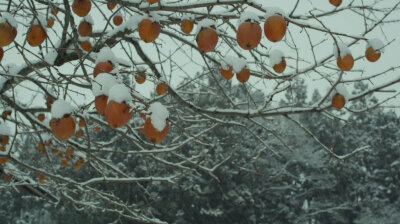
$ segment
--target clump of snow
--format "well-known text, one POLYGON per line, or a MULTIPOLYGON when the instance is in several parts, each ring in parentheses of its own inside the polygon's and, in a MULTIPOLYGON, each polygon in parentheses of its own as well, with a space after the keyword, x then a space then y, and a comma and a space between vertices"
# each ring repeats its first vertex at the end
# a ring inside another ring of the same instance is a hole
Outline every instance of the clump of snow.
POLYGON ((52 104, 51 110, 51 114, 53 118, 55 118, 59 119, 63 117, 63 116, 67 114, 71 114, 74 111, 73 108, 70 103, 66 102, 65 100, 59 99, 52 104))
POLYGON ((184 13, 181 18, 181 20, 190 20, 194 21, 195 19, 195 15, 193 14, 184 13))
POLYGON ((51 49, 44 57, 44 60, 50 65, 54 65, 54 63, 58 55, 57 51, 55 49, 51 49))
POLYGON ((282 17, 286 17, 285 14, 285 13, 281 8, 273 7, 270 7, 266 8, 266 13, 265 17, 266 19, 272 16, 277 15, 281 15, 282 17))
POLYGON ((78 40, 82 42, 83 41, 90 41, 90 36, 87 36, 83 37, 79 35, 78 40))
POLYGON ((108 47, 103 47, 97 55, 96 58, 95 64, 98 64, 100 62, 111 61, 114 66, 117 64, 117 60, 114 54, 111 49, 107 46, 108 47))
POLYGON ((150 11, 147 18, 153 21, 154 22, 161 22, 163 20, 168 20, 168 17, 166 17, 162 15, 155 11, 150 11))
POLYGON ((269 53, 270 66, 272 67, 277 64, 281 63, 281 62, 284 57, 284 53, 281 51, 276 49, 269 53))
POLYGON ((340 42, 336 43, 338 44, 334 43, 333 46, 333 53, 336 59, 337 57, 338 59, 339 53, 340 51, 340 57, 343 58, 347 55, 351 55, 351 52, 349 48, 344 43, 340 42))
POLYGON ((334 94, 338 93, 344 96, 344 97, 347 101, 350 97, 350 95, 348 91, 347 90, 347 89, 343 83, 338 83, 340 84, 336 85, 335 89, 334 94))
POLYGON ((235 57, 231 56, 226 56, 223 60, 222 65, 221 63, 222 68, 226 70, 230 68, 231 67, 233 71, 233 72, 238 73, 246 66, 247 62, 245 59, 235 57))
POLYGON ((8 22, 10 25, 16 29, 18 28, 18 23, 17 21, 10 13, 6 12, 2 12, 2 14, 0 18, 0 23, 8 22))
POLYGON ((142 66, 137 66, 137 70, 138 72, 142 72, 146 71, 146 68, 142 66))
POLYGON ((259 17, 256 13, 247 11, 248 12, 242 12, 240 16, 240 18, 238 22, 238 24, 242 24, 244 22, 249 21, 253 23, 258 23, 259 21, 259 17))
POLYGON ((114 16, 114 17, 119 16, 123 18, 123 16, 121 12, 122 11, 118 11, 114 16))
POLYGON ((33 25, 41 25, 43 28, 44 29, 48 28, 47 27, 47 20, 44 16, 40 15, 38 15, 33 21, 33 25))
POLYGON ((308 211, 309 207, 309 204, 307 199, 305 199, 303 203, 302 208, 304 211, 308 211))
POLYGON ((88 15, 84 17, 83 20, 84 21, 88 22, 89 24, 94 25, 94 23, 93 19, 91 15, 88 15))
POLYGON ((384 44, 380 39, 374 38, 367 41, 367 48, 370 47, 372 47, 375 51, 384 52, 384 44))
POLYGON ((159 130, 157 131, 161 131, 165 128, 166 124, 166 119, 168 118, 169 114, 169 113, 166 107, 160 103, 158 102, 156 102, 151 104, 148 110, 149 113, 151 113, 151 122, 155 129, 159 130))
POLYGON ((214 20, 210 19, 204 19, 200 21, 199 22, 197 25, 197 29, 195 33, 199 33, 202 28, 210 28, 215 27, 216 29, 216 22, 214 20))
POLYGON ((11 130, 6 123, 2 123, 1 125, 0 123, 0 135, 10 136, 11 134, 11 130))
POLYGON ((95 97, 102 95, 108 95, 111 88, 112 87, 117 84, 117 79, 112 75, 106 73, 102 73, 98 75, 97 75, 93 82, 92 83, 92 90, 95 97))
POLYGON ((112 101, 112 100, 119 103, 125 102, 128 104, 131 102, 132 98, 129 88, 128 88, 123 84, 115 84, 117 85, 113 85, 109 91, 108 96, 108 102, 112 101))
POLYGON ((6 69, 9 74, 10 75, 17 76, 20 71, 22 68, 23 67, 18 67, 15 63, 11 63, 6 65, 6 69))
POLYGON ((167 83, 166 79, 164 77, 160 77, 159 79, 159 83, 167 83))

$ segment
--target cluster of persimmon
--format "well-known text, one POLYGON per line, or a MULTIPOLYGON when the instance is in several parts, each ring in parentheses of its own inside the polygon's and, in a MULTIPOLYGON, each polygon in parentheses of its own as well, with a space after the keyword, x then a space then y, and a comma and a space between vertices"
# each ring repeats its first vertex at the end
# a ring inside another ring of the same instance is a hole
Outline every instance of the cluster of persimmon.
MULTIPOLYGON (((146 74, 145 70, 143 68, 139 68, 135 76, 136 83, 141 84, 143 84, 146 80, 147 75, 146 74)), ((156 92, 158 95, 162 95, 166 93, 168 90, 168 85, 163 81, 159 81, 156 87, 156 92)))
POLYGON ((117 85, 121 88, 120 91, 124 91, 125 95, 129 95, 129 92, 124 85, 118 84, 116 79, 114 76, 117 74, 110 73, 114 68, 112 61, 102 61, 97 63, 93 71, 93 75, 95 79, 95 83, 93 84, 99 85, 100 93, 95 94, 95 108, 99 114, 105 116, 106 119, 110 127, 114 128, 118 128, 123 126, 128 123, 131 118, 133 114, 131 111, 131 109, 125 100, 110 99, 111 89, 117 85))
POLYGON ((92 34, 93 26, 93 21, 90 15, 87 16, 85 16, 81 21, 78 27, 78 32, 80 41, 80 45, 83 50, 89 52, 91 49, 91 43, 88 36, 92 34))
POLYGON ((43 184, 47 181, 45 180, 48 180, 48 177, 47 177, 43 174, 39 172, 36 172, 35 176, 38 180, 39 178, 39 183, 42 184, 43 184))
MULTIPOLYGON (((256 19, 249 18, 244 20, 244 22, 239 25, 237 32, 237 40, 238 44, 242 49, 246 50, 250 50, 258 46, 261 40, 262 32, 261 26, 259 24, 256 19)), ((273 14, 267 18, 264 24, 264 33, 268 40, 272 42, 277 42, 281 40, 285 35, 287 27, 285 19, 281 15, 277 14, 273 14)), ((196 37, 196 41, 198 46, 200 50, 204 52, 208 52, 212 51, 216 47, 218 40, 218 33, 217 35, 215 24, 211 24, 206 20, 205 24, 201 24, 201 28, 196 37)))
MULTIPOLYGON (((250 77, 250 70, 247 68, 243 68, 240 72, 236 73, 236 77, 239 82, 243 83, 247 82, 250 77)), ((227 70, 223 67, 220 68, 220 72, 223 78, 230 80, 234 75, 233 69, 230 65, 227 70)))
MULTIPOLYGON (((46 155, 46 151, 44 150, 44 146, 51 148, 51 153, 57 155, 59 159, 61 159, 60 163, 61 167, 66 167, 69 162, 75 160, 74 165, 74 169, 80 169, 84 163, 84 158, 80 157, 75 158, 74 153, 74 149, 71 147, 67 148, 64 152, 57 149, 50 138, 42 138, 43 141, 39 141, 38 146, 38 152, 42 155, 46 155)), ((70 115, 66 121, 64 117, 60 119, 53 118, 50 122, 50 126, 54 135, 61 140, 66 140, 72 136, 73 130, 75 130, 74 125, 75 123, 70 115)), ((86 122, 81 118, 79 121, 79 127, 84 127, 86 122)), ((83 136, 83 130, 79 129, 75 134, 76 135, 81 132, 83 136)), ((38 118, 44 114, 39 114, 37 119, 42 120, 38 118)))
MULTIPOLYGON (((62 159, 60 163, 61 168, 62 167, 66 167, 70 161, 71 162, 75 157, 74 152, 75 151, 74 148, 70 147, 66 149, 64 153, 56 149, 52 150, 53 155, 54 154, 57 154, 60 159, 62 159)), ((79 169, 84 165, 84 159, 81 157, 77 157, 79 158, 76 158, 73 164, 74 169, 78 170, 79 169)))
MULTIPOLYGON (((349 71, 353 68, 354 64, 354 59, 350 51, 347 47, 343 45, 339 47, 338 48, 335 43, 335 51, 337 51, 337 62, 337 66, 343 71, 349 71)), ((366 59, 371 62, 376 62, 381 56, 384 44, 379 40, 377 39, 372 39, 367 41, 367 45, 366 49, 365 54, 366 59)), ((342 44, 337 44, 337 45, 341 45, 342 44)))

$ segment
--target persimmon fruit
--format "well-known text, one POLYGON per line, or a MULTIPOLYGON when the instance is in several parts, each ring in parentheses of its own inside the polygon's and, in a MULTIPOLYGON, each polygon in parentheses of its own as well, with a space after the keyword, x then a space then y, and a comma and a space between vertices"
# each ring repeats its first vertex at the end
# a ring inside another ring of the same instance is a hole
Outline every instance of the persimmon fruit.
POLYGON ((147 0, 145 1, 151 4, 157 3, 161 0, 147 0))
POLYGON ((144 133, 147 140, 153 143, 154 144, 158 144, 162 142, 164 140, 168 133, 169 129, 169 124, 167 120, 164 129, 161 131, 157 130, 153 125, 151 121, 151 118, 147 118, 144 125, 142 133, 144 133))
POLYGON ((127 102, 122 102, 120 103, 113 100, 111 100, 107 105, 105 112, 105 116, 106 120, 111 128, 118 128, 123 126, 128 123, 131 118, 133 114, 130 110, 130 107, 125 103, 127 102))
POLYGON ((337 109, 342 109, 344 106, 346 101, 344 96, 338 93, 336 93, 332 98, 332 106, 337 109))
POLYGON ((2 118, 4 119, 8 119, 6 118, 12 114, 12 111, 7 109, 8 110, 4 110, 2 113, 2 118))
POLYGON ((9 160, 9 158, 7 157, 0 157, 0 164, 4 164, 8 162, 9 160))
POLYGON ((367 48, 365 52, 365 55, 368 61, 372 62, 376 62, 380 57, 381 56, 381 52, 379 51, 375 51, 371 46, 367 48))
POLYGON ((99 95, 101 96, 97 96, 95 100, 95 107, 97 111, 100 115, 104 115, 106 110, 108 98, 108 96, 104 95, 99 95))
POLYGON ((98 74, 103 73, 108 73, 112 71, 113 70, 113 66, 111 62, 109 61, 105 61, 103 62, 99 62, 95 67, 93 71, 94 79, 98 74))
POLYGON ((84 127, 86 122, 85 121, 83 118, 80 118, 78 123, 79 127, 84 127))
POLYGON ((17 32, 16 28, 12 26, 7 22, 4 22, 0 23, 0 47, 3 47, 8 45, 13 42, 16 37, 17 33, 17 32))
POLYGON ((9 140, 9 136, 5 135, 0 135, 0 139, 1 143, 2 146, 6 146, 8 144, 9 140))
POLYGON ((186 19, 182 21, 181 24, 181 29, 183 33, 188 34, 193 30, 194 25, 194 21, 186 19))
POLYGON ((203 27, 197 35, 196 37, 196 41, 198 46, 201 51, 205 52, 209 52, 215 49, 216 46, 218 42, 218 35, 214 28, 205 28, 203 27))
POLYGON ((80 36, 84 37, 90 35, 92 32, 92 24, 86 21, 81 21, 78 27, 78 32, 80 36))
POLYGON ((159 83, 156 88, 156 91, 158 95, 162 95, 166 93, 168 89, 168 85, 166 83, 162 82, 163 83, 159 83))
POLYGON ((33 47, 41 45, 46 38, 47 36, 46 32, 42 26, 43 25, 37 24, 33 24, 35 25, 32 25, 27 34, 26 41, 33 47))
POLYGON ((161 31, 161 27, 159 23, 158 22, 154 22, 151 20, 146 18, 141 21, 138 26, 138 30, 140 38, 145 42, 148 43, 155 41, 159 35, 161 31))
POLYGON ((260 43, 262 35, 262 30, 259 24, 257 23, 247 22, 243 22, 239 27, 237 31, 237 41, 239 45, 239 46, 245 50, 249 50, 254 48, 260 43))
POLYGON ((47 28, 52 28, 54 25, 55 19, 53 17, 49 17, 47 20, 47 28))
POLYGON ((80 129, 75 133, 75 137, 79 138, 83 136, 83 131, 84 130, 80 129))
POLYGON ((272 42, 277 42, 281 40, 282 40, 285 35, 287 27, 285 19, 281 16, 276 14, 277 15, 270 16, 266 21, 264 24, 264 31, 266 38, 272 42))
POLYGON ((51 14, 55 16, 58 14, 59 10, 56 8, 54 8, 51 10, 51 14))
POLYGON ((71 137, 72 137, 75 131, 76 123, 75 125, 75 120, 69 115, 63 115, 65 116, 59 119, 55 118, 54 118, 50 120, 50 127, 55 137, 56 137, 61 140, 67 140, 71 137))
POLYGON ((220 69, 221 76, 227 80, 230 80, 234 75, 234 74, 231 67, 229 69, 225 69, 221 68, 220 69))
POLYGON ((107 6, 109 10, 113 10, 116 6, 116 3, 111 2, 107 2, 107 6))
POLYGON ((113 21, 114 25, 118 26, 122 24, 123 20, 122 16, 120 15, 116 15, 113 17, 113 21))
POLYGON ((62 160, 60 163, 61 168, 62 167, 66 167, 68 165, 68 161, 66 160, 62 160))
POLYGON ((283 57, 281 61, 281 62, 277 64, 274 65, 273 68, 276 73, 281 73, 285 70, 286 66, 286 61, 283 57))
POLYGON ((329 2, 333 5, 337 7, 341 5, 342 1, 343 0, 329 0, 329 2))
POLYGON ((46 99, 46 106, 49 110, 51 107, 51 106, 54 102, 54 98, 50 96, 47 96, 46 99))
POLYGON ((83 166, 84 162, 84 159, 83 158, 79 158, 74 164, 74 169, 78 170, 79 169, 83 166))
POLYGON ((75 14, 81 17, 87 16, 91 9, 91 0, 74 0, 73 4, 72 5, 72 9, 75 14))
POLYGON ((38 114, 37 119, 38 117, 38 120, 42 122, 43 120, 44 122, 45 116, 43 113, 39 113, 41 114, 38 114))
POLYGON ((250 76, 250 70, 246 68, 243 68, 240 72, 236 74, 236 77, 239 82, 243 83, 247 82, 250 76))
POLYGON ((354 60, 351 54, 348 54, 343 57, 343 58, 339 55, 337 59, 337 66, 343 71, 350 71, 352 68, 354 64, 354 60))
POLYGON ((135 79, 138 84, 141 84, 145 82, 146 80, 146 73, 144 71, 140 71, 135 75, 135 79))
POLYGON ((91 47, 91 42, 87 40, 83 41, 81 41, 80 44, 81 48, 85 51, 88 52, 90 51, 92 46, 91 47))

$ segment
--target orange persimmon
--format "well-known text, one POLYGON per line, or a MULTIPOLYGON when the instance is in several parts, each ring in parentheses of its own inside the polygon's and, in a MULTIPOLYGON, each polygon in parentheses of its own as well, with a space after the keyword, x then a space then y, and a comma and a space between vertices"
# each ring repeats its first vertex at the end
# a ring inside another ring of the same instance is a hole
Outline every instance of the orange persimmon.
POLYGON ((332 106, 336 108, 337 109, 342 109, 344 106, 346 101, 344 96, 338 93, 336 93, 332 98, 332 106))
POLYGON ((43 43, 47 36, 46 32, 42 26, 43 25, 37 24, 33 24, 35 25, 32 25, 28 32, 26 37, 26 41, 33 47, 38 46, 43 43))
POLYGON ((210 28, 205 28, 203 27, 197 35, 196 37, 196 41, 198 46, 201 51, 205 52, 209 52, 213 50, 216 46, 218 42, 218 35, 214 27, 210 28))
POLYGON ((50 123, 50 127, 55 137, 56 137, 61 140, 66 140, 68 139, 74 134, 76 125, 75 122, 75 120, 69 115, 67 114, 63 117, 59 119, 55 118, 51 119, 50 123))
POLYGON ((95 67, 93 71, 94 79, 98 74, 103 73, 108 73, 112 71, 113 70, 113 66, 111 62, 109 61, 105 61, 103 62, 99 62, 95 67))
POLYGON ((81 17, 83 17, 87 15, 90 12, 91 8, 91 0, 74 0, 73 4, 72 5, 72 9, 75 14, 81 17))
POLYGON ((183 33, 188 34, 193 30, 194 24, 195 23, 191 20, 186 19, 182 21, 181 24, 181 28, 182 32, 185 32, 183 33))
POLYGON ((125 103, 127 102, 122 102, 120 103, 113 100, 111 100, 107 105, 105 112, 105 116, 106 120, 111 128, 118 128, 123 126, 128 123, 131 118, 133 114, 130 110, 131 110, 129 106, 125 103))
POLYGON ((287 27, 285 19, 281 16, 276 14, 277 15, 270 16, 266 21, 264 24, 264 31, 266 38, 272 42, 277 42, 281 40, 285 35, 287 27))
POLYGON ((246 50, 249 50, 254 48, 260 43, 262 35, 262 30, 259 24, 257 23, 247 22, 243 22, 239 27, 237 31, 237 41, 240 47, 246 50))
POLYGON ((139 35, 141 39, 142 40, 147 43, 149 43, 155 41, 159 35, 161 31, 161 27, 159 23, 157 22, 153 22, 152 20, 145 18, 139 23, 138 28, 139 35))
POLYGON ((243 68, 240 72, 236 74, 236 77, 239 82, 243 83, 247 82, 250 76, 250 70, 246 68, 243 68))

